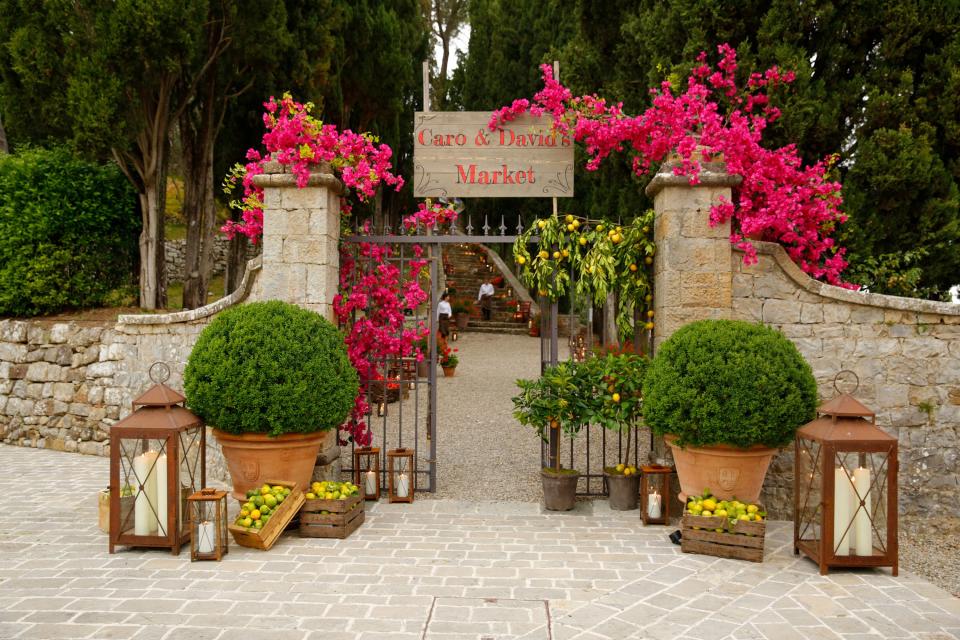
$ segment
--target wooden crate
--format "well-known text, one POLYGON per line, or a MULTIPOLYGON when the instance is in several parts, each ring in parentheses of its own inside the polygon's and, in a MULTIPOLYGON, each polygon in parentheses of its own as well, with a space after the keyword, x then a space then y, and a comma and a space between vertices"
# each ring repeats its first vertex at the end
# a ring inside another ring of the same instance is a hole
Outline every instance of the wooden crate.
POLYGON ((358 528, 365 521, 364 501, 361 495, 355 495, 346 500, 332 500, 320 499, 306 500, 300 512, 300 536, 305 537, 345 539, 358 528), (322 510, 329 513, 321 514, 322 510))
POLYGON ((282 481, 271 481, 265 480, 264 484, 285 486, 291 489, 290 495, 273 511, 268 522, 262 529, 246 528, 233 524, 227 526, 238 545, 251 548, 266 550, 271 548, 290 522, 298 513, 305 500, 303 492, 298 489, 296 482, 282 481))
POLYGON ((685 513, 681 520, 681 550, 685 553, 696 553, 726 558, 749 560, 755 562, 763 562, 765 533, 766 521, 738 521, 732 526, 726 517, 705 517, 685 513), (722 532, 715 531, 722 528, 722 532))

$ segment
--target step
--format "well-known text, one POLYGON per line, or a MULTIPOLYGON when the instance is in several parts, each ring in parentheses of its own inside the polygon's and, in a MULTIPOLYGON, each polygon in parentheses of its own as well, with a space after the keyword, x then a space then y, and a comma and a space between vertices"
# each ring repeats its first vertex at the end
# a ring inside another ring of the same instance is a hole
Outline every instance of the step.
POLYGON ((462 332, 466 333, 492 333, 512 335, 528 335, 528 329, 524 326, 515 324, 513 328, 490 327, 482 326, 477 327, 471 326, 462 332))
POLYGON ((472 329, 476 327, 509 329, 516 328, 520 328, 526 330, 528 324, 519 322, 501 321, 494 320, 486 321, 471 319, 471 320, 467 328, 472 329))

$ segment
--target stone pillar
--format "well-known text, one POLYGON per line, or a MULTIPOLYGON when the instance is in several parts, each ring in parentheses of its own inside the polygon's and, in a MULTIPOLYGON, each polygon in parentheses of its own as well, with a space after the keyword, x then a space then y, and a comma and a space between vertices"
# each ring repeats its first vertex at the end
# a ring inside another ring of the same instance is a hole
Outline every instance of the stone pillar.
POLYGON ((694 321, 711 318, 730 318, 732 314, 732 247, 729 240, 730 222, 711 227, 709 223, 709 209, 722 199, 731 200, 731 187, 740 183, 741 177, 727 174, 723 163, 703 163, 699 184, 691 185, 687 176, 674 176, 671 164, 665 164, 646 188, 647 195, 653 198, 656 217, 654 235, 657 248, 654 261, 654 308, 655 314, 654 349, 682 326, 694 321))
POLYGON ((312 173, 306 187, 298 188, 295 175, 287 168, 273 161, 265 164, 265 173, 254 177, 254 183, 264 189, 264 215, 262 272, 252 296, 257 300, 283 300, 317 312, 334 323, 332 302, 338 288, 340 215, 339 195, 342 191, 342 183, 329 172, 312 173))
MULTIPOLYGON (((332 303, 338 290, 339 276, 340 196, 343 186, 330 171, 310 174, 306 187, 298 188, 296 176, 278 162, 267 162, 264 173, 254 177, 254 183, 264 189, 263 237, 262 270, 251 297, 257 301, 281 300, 315 311, 336 324, 332 303)), ((317 480, 338 479, 340 471, 340 450, 334 430, 319 452, 313 478, 317 480)))

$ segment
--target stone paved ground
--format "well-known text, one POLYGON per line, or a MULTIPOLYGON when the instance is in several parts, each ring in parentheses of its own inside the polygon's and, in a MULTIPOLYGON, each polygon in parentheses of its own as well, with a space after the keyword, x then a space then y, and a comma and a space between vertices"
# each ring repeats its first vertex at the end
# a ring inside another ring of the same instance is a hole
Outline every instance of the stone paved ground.
POLYGON ((185 553, 175 558, 165 551, 124 550, 108 555, 106 536, 96 529, 95 492, 107 482, 106 459, 0 445, 0 493, 6 498, 0 511, 0 544, 4 554, 0 582, 0 638, 46 639, 59 638, 198 640, 281 640, 357 638, 464 639, 548 639, 657 638, 792 640, 911 638, 936 639, 960 638, 960 601, 922 579, 904 572, 896 580, 883 570, 818 575, 812 563, 789 553, 790 523, 772 522, 765 563, 756 564, 683 554, 666 540, 666 528, 641 526, 637 512, 610 512, 603 501, 581 503, 574 514, 545 514, 532 503, 470 503, 451 500, 420 500, 411 505, 375 505, 365 525, 346 541, 303 539, 287 533, 269 553, 234 547, 222 563, 190 563, 185 553))

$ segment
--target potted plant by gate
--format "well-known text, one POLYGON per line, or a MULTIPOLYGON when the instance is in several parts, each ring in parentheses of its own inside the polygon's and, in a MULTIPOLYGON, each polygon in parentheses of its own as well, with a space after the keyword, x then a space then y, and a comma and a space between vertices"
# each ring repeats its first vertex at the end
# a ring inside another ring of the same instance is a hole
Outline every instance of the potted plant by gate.
POLYGON ((643 387, 645 421, 655 434, 663 436, 672 450, 682 491, 681 499, 709 490, 720 499, 736 498, 746 502, 757 502, 768 466, 779 448, 793 442, 797 428, 815 417, 817 386, 810 367, 790 340, 774 329, 762 325, 730 320, 704 320, 684 326, 660 346, 647 372, 643 387))
POLYGON ((630 464, 631 452, 636 446, 632 439, 634 428, 641 418, 642 411, 642 386, 648 363, 647 358, 629 353, 609 353, 605 356, 599 356, 588 359, 581 366, 585 368, 593 393, 590 397, 590 422, 619 433, 626 432, 626 446, 622 449, 621 458, 616 465, 604 468, 605 480, 608 488, 610 508, 616 510, 635 510, 638 505, 640 475, 635 464, 630 464))
POLYGON ((264 480, 291 480, 308 487, 320 446, 336 443, 337 430, 353 406, 358 389, 358 375, 349 361, 342 333, 319 314, 281 301, 245 304, 222 312, 202 331, 190 355, 184 375, 184 388, 189 408, 211 426, 225 457, 233 484, 233 495, 241 499, 248 489, 261 486, 264 480))
POLYGON ((462 330, 468 327, 473 305, 469 301, 458 299, 453 301, 451 307, 455 320, 457 328, 462 330))
MULTIPOLYGON (((521 393, 512 399, 515 408, 514 415, 521 424, 533 427, 544 442, 549 442, 550 430, 558 430, 572 438, 576 436, 586 422, 588 409, 581 387, 585 382, 582 371, 576 363, 562 363, 546 369, 538 380, 516 380, 521 393)), ((545 509, 557 511, 566 511, 574 507, 579 474, 577 470, 562 468, 558 455, 552 467, 544 467, 541 471, 545 509)))
POLYGON ((445 377, 453 377, 457 366, 459 362, 458 349, 445 346, 440 350, 439 357, 439 362, 445 377))

